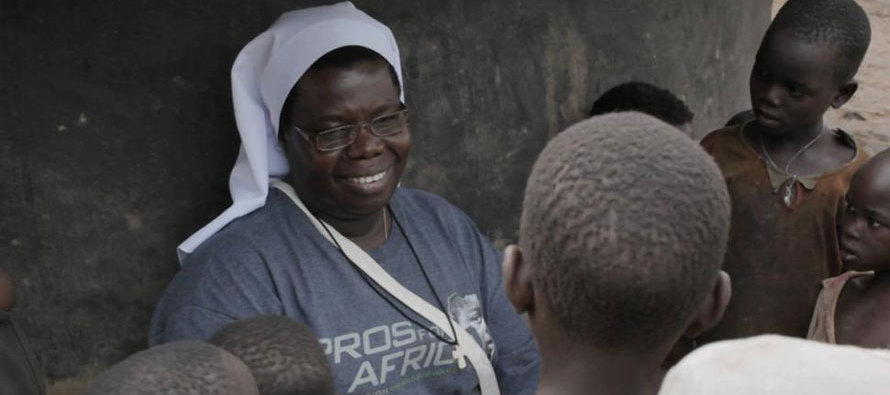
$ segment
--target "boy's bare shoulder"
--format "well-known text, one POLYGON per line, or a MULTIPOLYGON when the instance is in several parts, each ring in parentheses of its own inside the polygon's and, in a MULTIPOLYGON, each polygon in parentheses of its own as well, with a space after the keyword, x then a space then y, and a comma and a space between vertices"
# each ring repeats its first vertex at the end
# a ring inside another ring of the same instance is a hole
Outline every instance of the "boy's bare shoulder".
POLYGON ((724 127, 711 132, 704 137, 700 142, 700 144, 704 150, 713 156, 721 149, 729 147, 738 147, 743 145, 743 142, 739 136, 740 125, 732 125, 730 126, 724 127))

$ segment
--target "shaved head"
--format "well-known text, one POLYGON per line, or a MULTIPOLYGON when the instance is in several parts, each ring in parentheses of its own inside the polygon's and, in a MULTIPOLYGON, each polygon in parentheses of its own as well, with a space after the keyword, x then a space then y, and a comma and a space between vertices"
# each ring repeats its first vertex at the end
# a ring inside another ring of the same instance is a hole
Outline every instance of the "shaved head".
POLYGON ((646 349, 674 341, 713 287, 721 266, 729 229, 730 204, 723 178, 714 161, 694 142, 670 125, 642 113, 616 113, 595 117, 576 124, 555 137, 538 157, 527 184, 521 222, 520 245, 532 267, 534 289, 541 294, 559 329, 571 338, 606 349, 646 349))
POLYGON ((864 57, 870 43, 871 31, 867 13, 853 0, 789 0, 779 11, 768 29, 763 42, 779 32, 790 32, 793 38, 812 44, 829 45, 837 49, 836 76, 838 83, 845 83, 854 77, 864 57))
POLYGON ((236 355, 247 364, 256 379, 261 395, 334 395, 332 372, 318 338, 308 327, 287 317, 272 315, 261 315, 227 324, 214 334, 210 342, 236 355))
POLYGON ((98 376, 89 386, 86 395, 258 395, 258 390, 249 370, 245 364, 236 357, 221 349, 201 341, 184 341, 165 344, 148 349, 133 355, 98 376))

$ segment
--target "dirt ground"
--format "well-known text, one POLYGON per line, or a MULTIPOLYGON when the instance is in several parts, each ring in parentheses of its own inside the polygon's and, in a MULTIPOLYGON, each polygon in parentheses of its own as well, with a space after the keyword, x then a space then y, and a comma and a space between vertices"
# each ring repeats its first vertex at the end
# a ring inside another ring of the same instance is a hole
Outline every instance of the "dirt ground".
MULTIPOLYGON (((857 76, 860 86, 854 97, 842 109, 830 110, 826 117, 827 123, 834 127, 839 127, 852 133, 868 152, 873 154, 890 146, 890 78, 887 78, 890 70, 890 0, 857 0, 869 15, 872 32, 872 40, 867 54, 857 76)), ((773 6, 773 13, 777 12, 785 0, 776 0, 773 6)))

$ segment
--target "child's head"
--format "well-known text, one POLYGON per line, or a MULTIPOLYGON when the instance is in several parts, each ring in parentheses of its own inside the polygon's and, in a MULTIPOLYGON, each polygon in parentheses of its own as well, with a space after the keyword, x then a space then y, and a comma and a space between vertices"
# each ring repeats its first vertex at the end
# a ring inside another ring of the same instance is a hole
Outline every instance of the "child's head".
POLYGON ((890 270, 890 150, 884 150, 866 163, 855 173, 845 198, 845 205, 839 216, 839 240, 841 256, 846 270, 868 270, 885 271, 890 270))
POLYGON ((685 103, 669 91, 644 82, 632 81, 615 86, 604 93, 595 101, 590 112, 590 117, 613 112, 636 111, 648 114, 676 127, 688 134, 691 134, 691 123, 694 116, 685 103))
POLYGON ((518 310, 529 311, 529 319, 544 353, 541 332, 557 333, 560 341, 607 351, 650 355, 661 359, 682 335, 694 337, 718 322, 729 299, 729 278, 720 270, 728 236, 730 205, 724 182, 716 163, 694 142, 666 123, 640 113, 617 113, 595 117, 572 126, 549 142, 535 163, 526 188, 521 224, 519 249, 509 248, 505 254, 504 271, 508 297, 518 310))
POLYGON ((270 315, 262 315, 233 322, 219 329, 209 341, 214 344, 232 353, 244 361, 254 374, 261 395, 290 395, 307 394, 322 395, 334 393, 332 372, 318 338, 308 327, 287 317, 270 315))
POLYGON ((201 341, 182 341, 158 346, 136 353, 98 376, 89 386, 86 395, 147 395, 158 394, 181 395, 258 395, 256 384, 247 366, 236 357, 221 349, 201 341))
POLYGON ((798 394, 817 395, 854 394, 859 395, 884 395, 890 385, 890 351, 860 348, 848 345, 830 344, 797 338, 774 335, 763 335, 747 338, 723 341, 710 344, 695 351, 669 371, 658 395, 794 395, 798 394))
POLYGON ((781 134, 817 124, 829 106, 837 108, 850 99, 858 87, 853 79, 868 47, 870 40, 870 28, 867 14, 852 0, 789 0, 779 11, 766 33, 757 54, 750 80, 750 95, 757 122, 772 133, 781 134))

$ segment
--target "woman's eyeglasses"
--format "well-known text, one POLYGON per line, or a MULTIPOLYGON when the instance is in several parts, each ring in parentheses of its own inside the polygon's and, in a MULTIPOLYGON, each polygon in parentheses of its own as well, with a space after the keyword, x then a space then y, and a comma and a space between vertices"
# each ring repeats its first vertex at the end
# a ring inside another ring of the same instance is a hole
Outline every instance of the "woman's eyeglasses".
POLYGON ((407 109, 403 109, 392 113, 385 114, 363 123, 340 126, 313 133, 309 133, 305 132, 295 125, 291 128, 308 141, 315 140, 316 148, 320 151, 332 151, 344 148, 354 143, 358 135, 363 127, 368 125, 372 134, 379 137, 388 137, 396 135, 402 132, 406 129, 407 121, 407 109))

